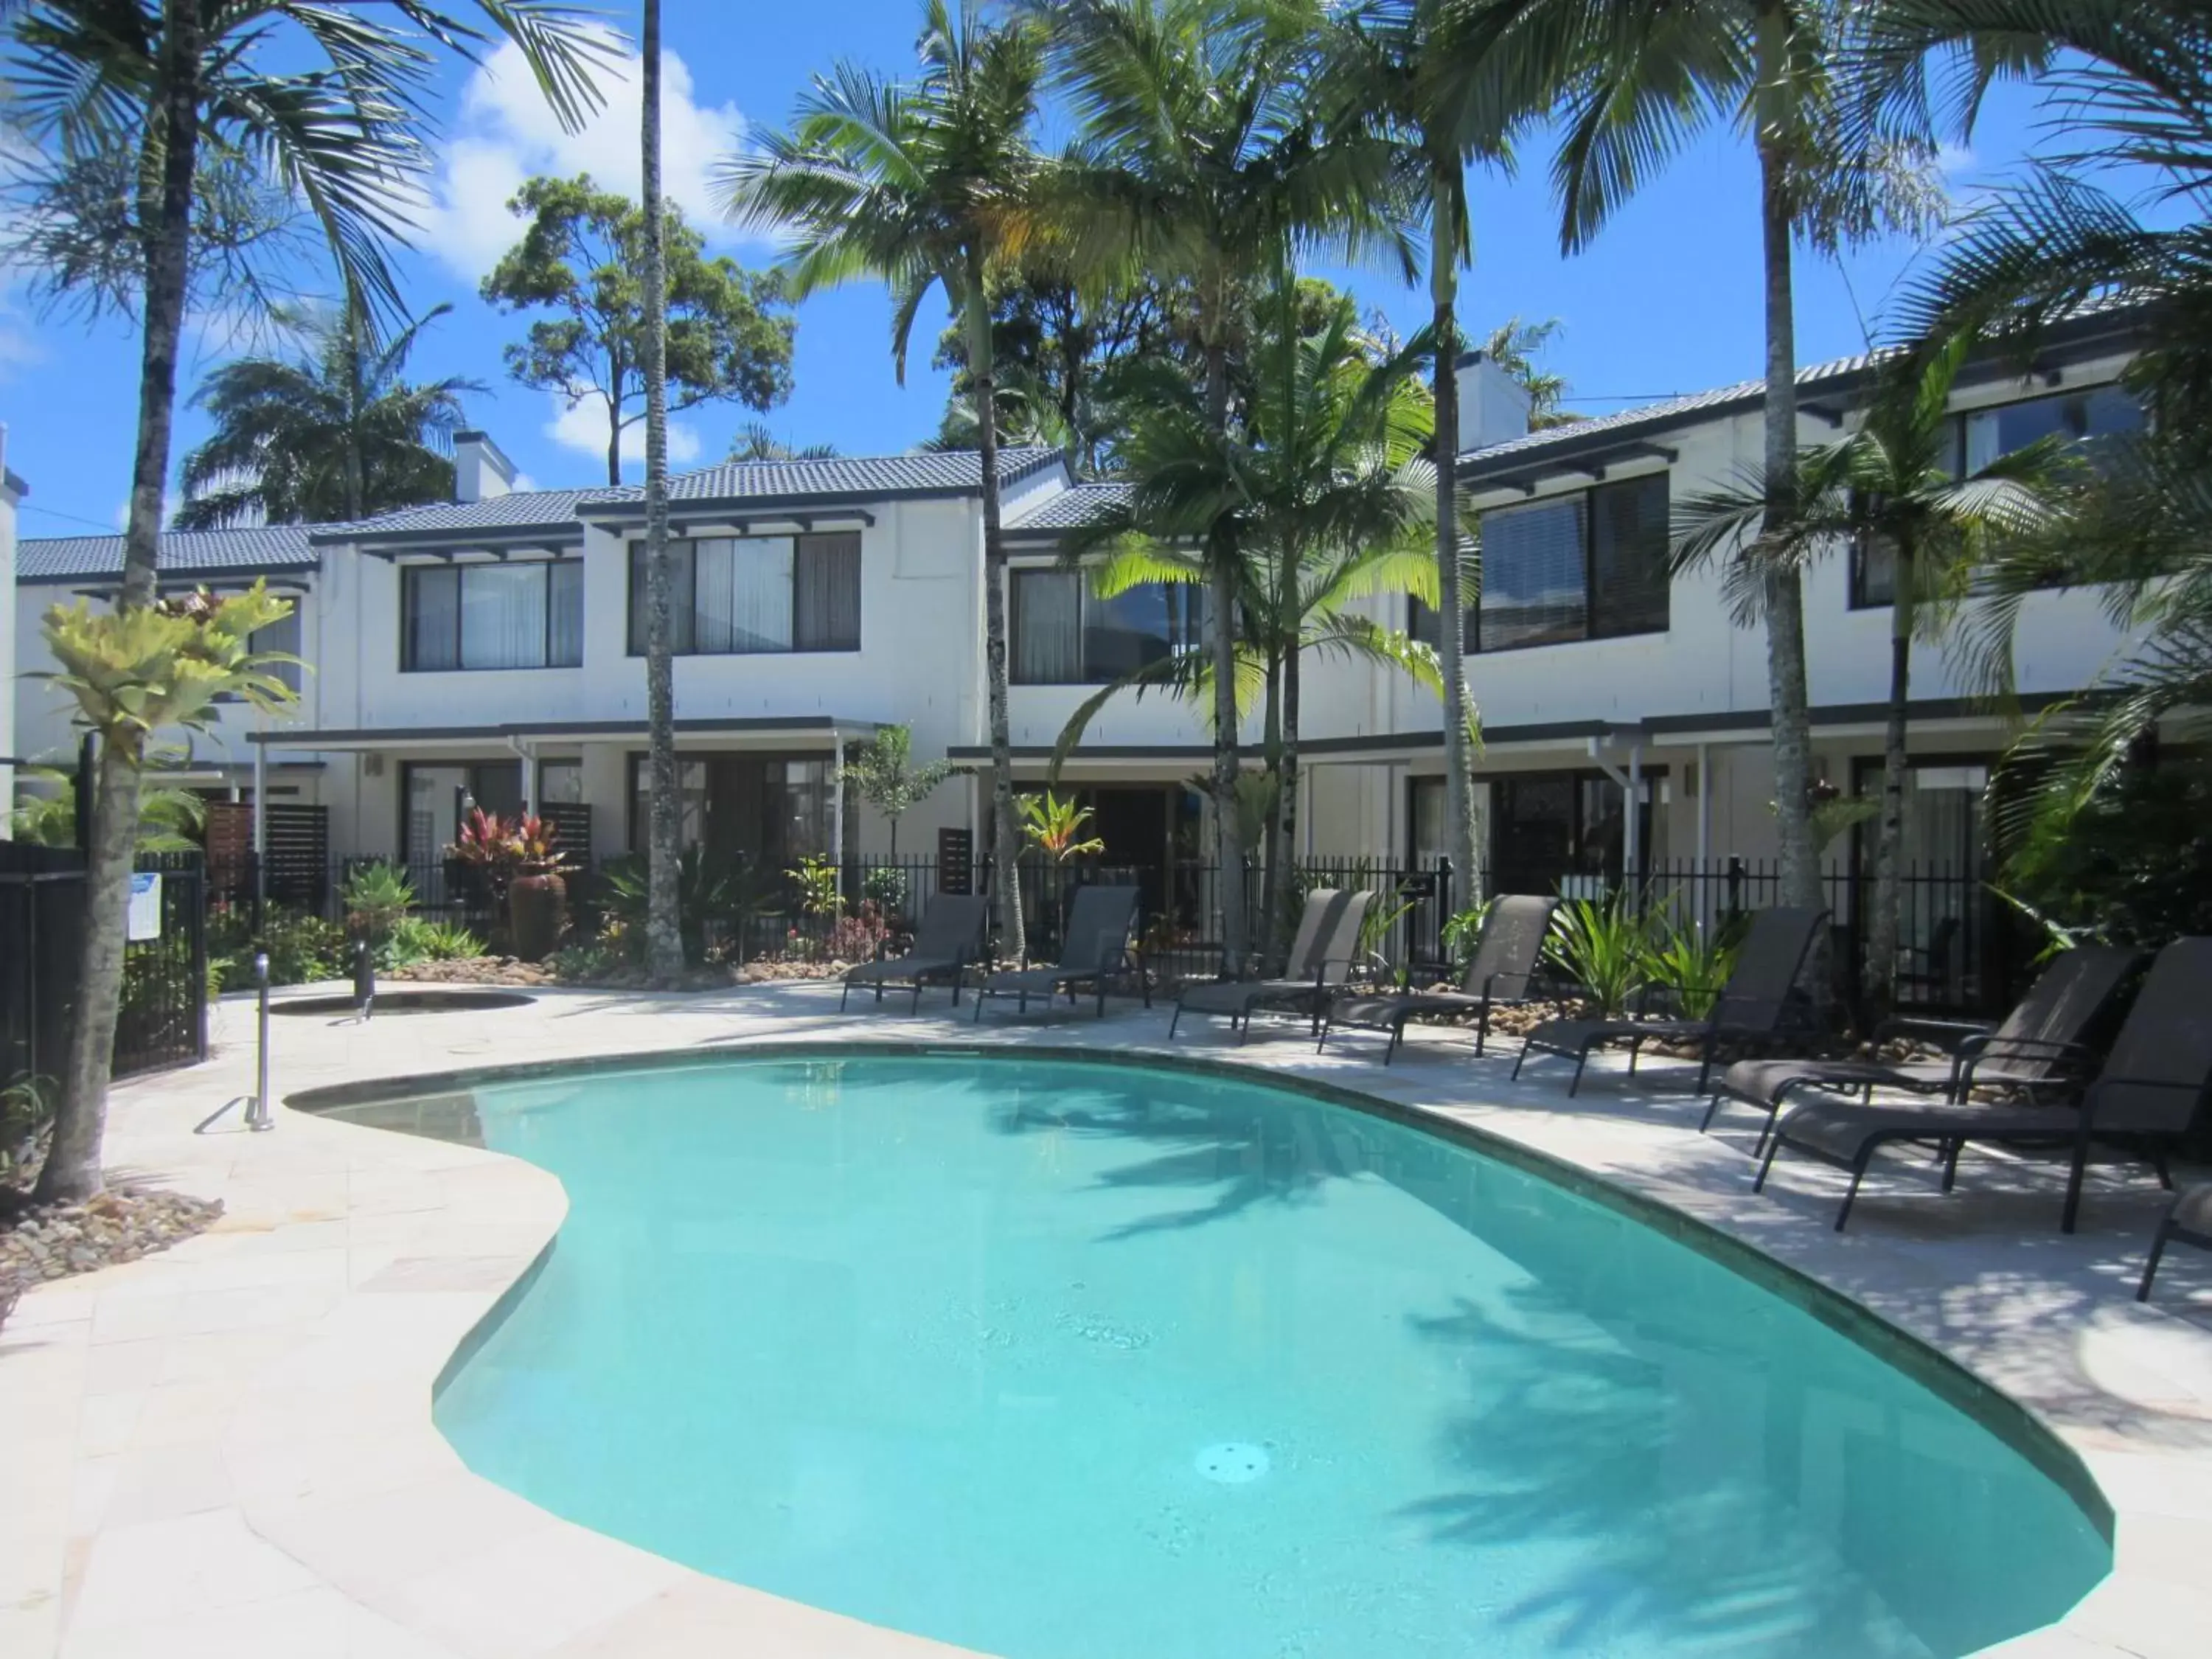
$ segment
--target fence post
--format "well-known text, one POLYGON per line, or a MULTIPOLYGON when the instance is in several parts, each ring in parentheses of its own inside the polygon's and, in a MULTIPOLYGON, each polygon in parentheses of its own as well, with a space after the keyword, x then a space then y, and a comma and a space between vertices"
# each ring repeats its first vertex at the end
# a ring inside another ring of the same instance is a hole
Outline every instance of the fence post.
POLYGON ((1449 855, 1439 856, 1436 874, 1434 960, 1441 963, 1449 963, 1450 958, 1445 945, 1444 931, 1455 908, 1452 894, 1454 867, 1449 855))

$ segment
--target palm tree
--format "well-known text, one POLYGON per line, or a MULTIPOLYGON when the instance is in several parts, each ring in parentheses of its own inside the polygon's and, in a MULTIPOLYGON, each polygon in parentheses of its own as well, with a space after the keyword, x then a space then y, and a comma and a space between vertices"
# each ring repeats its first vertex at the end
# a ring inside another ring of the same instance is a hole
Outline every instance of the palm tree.
MULTIPOLYGON (((1908 767, 1911 651, 1914 643, 1942 641, 1978 580, 2011 548, 2029 545, 2056 526, 2075 466, 2054 440, 2029 445, 1960 477, 1955 459, 1956 427, 1948 400, 1972 342, 1961 335, 1925 361, 1900 357, 1858 428, 1833 442, 1805 449, 1798 456, 1797 507, 1779 533, 1767 526, 1768 493, 1755 470, 1739 483, 1686 500, 1676 514, 1674 559, 1678 568, 1731 552, 1750 536, 1764 535, 1768 559, 1799 567, 1834 549, 1854 548, 1861 560, 1886 560, 1892 574, 1890 669, 1875 858, 1875 886, 1862 961, 1861 993, 1876 1022, 1893 1001, 1901 909, 1905 787, 1908 767)), ((1765 596, 1762 567, 1736 562, 1728 577, 1739 612, 1755 614, 1765 596)))
MULTIPOLYGON (((1263 741, 1274 788, 1267 819, 1262 914, 1278 931, 1285 920, 1279 899, 1296 849, 1303 659, 1309 653, 1358 658, 1403 671, 1435 690, 1442 686, 1431 653, 1350 608, 1355 600, 1382 592, 1411 592, 1432 604, 1438 582, 1431 549, 1433 494, 1429 398, 1416 377, 1417 350, 1382 356, 1362 332, 1352 297, 1336 294, 1313 333, 1300 331, 1301 285, 1285 281, 1267 301, 1244 366, 1249 395, 1224 435, 1214 430, 1201 392, 1176 371, 1162 371, 1123 445, 1128 492, 1070 542, 1066 557, 1090 564, 1092 591, 1109 598, 1147 582, 1208 583, 1218 565, 1209 550, 1232 545, 1242 553, 1235 600, 1242 624, 1231 687, 1232 708, 1263 698, 1263 741)), ((1100 708, 1123 692, 1212 696, 1219 670, 1212 654, 1165 656, 1099 690, 1078 707, 1058 738, 1054 764, 1069 754, 1100 708)))
POLYGON ((1427 333, 1434 365, 1435 556, 1441 617, 1438 640, 1444 708, 1446 847, 1462 880, 1477 869, 1472 805, 1471 736, 1462 621, 1473 597, 1461 591, 1462 551, 1458 520, 1458 281, 1473 252, 1466 182, 1471 163, 1508 164, 1514 131, 1547 106, 1554 88, 1502 46, 1511 7, 1455 0, 1366 0, 1341 16, 1329 40, 1328 88, 1332 113, 1339 121, 1378 130, 1400 153, 1406 171, 1417 179, 1428 234, 1427 267, 1432 315, 1427 333))
POLYGON ((962 0, 957 18, 944 0, 927 0, 920 45, 923 72, 914 84, 896 84, 844 64, 804 97, 790 131, 764 136, 755 149, 722 162, 718 185, 727 210, 743 222, 784 227, 795 239, 789 261, 797 295, 866 276, 887 281, 894 296, 893 356, 902 384, 913 322, 929 291, 940 286, 967 332, 983 513, 987 679, 993 778, 993 866, 1005 955, 1024 955, 1008 706, 1006 592, 991 323, 993 284, 1015 269, 1035 230, 1030 190, 1039 165, 1030 137, 1043 66, 1038 27, 1026 18, 986 25, 978 0, 962 0))
MULTIPOLYGON (((1204 417, 1218 442, 1230 428, 1233 338, 1249 287, 1273 279, 1299 242, 1328 241, 1354 253, 1381 245, 1396 252, 1409 280, 1414 268, 1402 229, 1403 193, 1389 149, 1357 127, 1327 134, 1314 118, 1309 84, 1324 13, 1309 0, 1076 0, 1032 9, 1050 16, 1060 78, 1084 127, 1075 155, 1053 175, 1053 204, 1076 267, 1119 274, 1133 270, 1190 286, 1201 368, 1204 417)), ((1214 755, 1212 774, 1218 855, 1225 884, 1234 885, 1242 864, 1236 831, 1239 751, 1235 698, 1237 601, 1243 553, 1231 539, 1238 521, 1221 517, 1206 547, 1214 755)), ((1224 971, 1241 975, 1248 951, 1243 904, 1224 904, 1224 971)))
POLYGON ((648 975, 659 985, 674 985, 686 967, 680 920, 681 805, 675 745, 673 690, 673 561, 669 545, 667 392, 666 212, 661 189, 661 0, 643 0, 641 50, 643 252, 641 343, 645 398, 645 459, 648 836, 646 957, 648 975))
POLYGON ((1638 0, 1530 0, 1512 29, 1516 52, 1562 82, 1561 139, 1553 171, 1563 206, 1562 245, 1571 252, 1587 246, 1617 209, 1696 134, 1718 118, 1749 129, 1759 172, 1765 343, 1763 530, 1744 551, 1757 564, 1766 634, 1782 902, 1818 908, 1821 884, 1811 817, 1814 786, 1800 569, 1790 558, 1761 556, 1786 538, 1798 504, 1798 428, 1792 270, 1795 239, 1802 234, 1826 252, 1893 224, 1925 224, 1935 206, 1923 176, 1927 147, 1912 139, 1844 143, 1832 51, 1837 8, 1825 0, 1714 0, 1691 6, 1656 6, 1638 0))
MULTIPOLYGON (((210 8, 196 0, 19 0, 6 9, 6 74, 15 131, 53 161, 51 175, 64 195, 88 157, 134 187, 114 210, 128 229, 129 270, 141 333, 140 398, 118 609, 128 616, 154 605, 182 333, 192 293, 200 208, 210 177, 242 178, 302 204, 337 263, 349 302, 368 315, 397 308, 396 286, 384 249, 399 234, 430 161, 418 119, 445 48, 471 52, 491 34, 428 0, 391 0, 386 18, 308 0, 210 8)), ((110 741, 101 750, 87 873, 87 915, 78 1000, 57 1118, 55 1148, 40 1177, 41 1199, 79 1199, 100 1189, 99 1156, 117 1014, 139 779, 138 745, 110 741)), ((596 100, 588 70, 602 46, 580 14, 558 0, 474 0, 485 25, 517 42, 556 114, 571 125, 596 100)), ((45 280, 64 289, 82 273, 56 266, 45 280)))
POLYGON ((2055 586, 2103 585, 2111 619, 2136 638, 2099 679, 2100 705, 2046 720, 2023 740, 2023 757, 2043 763, 2040 786, 2013 795, 2002 826, 2018 846, 2047 845, 2118 778, 2142 738, 2173 711, 2203 707, 2212 685, 2212 226, 2203 210, 2212 197, 2212 20, 2191 0, 2084 0, 2058 8, 2013 0, 1883 0, 1853 44, 1869 123, 1903 115, 1910 130, 1930 131, 1939 108, 1970 134, 1983 85, 1999 69, 2043 75, 2045 107, 2063 120, 2073 153, 2049 159, 1972 214, 1929 275, 1908 289, 1902 321, 1931 353, 1957 336, 1991 337, 2026 360, 2047 329, 2094 305, 2155 319, 2124 380, 2152 415, 2147 429, 2124 443, 2108 440, 2063 522, 2051 535, 2012 550, 1988 575, 1989 604, 1977 620, 1985 678, 1993 689, 2008 684, 2010 625, 2026 593, 2055 586), (2174 223, 2154 222, 2094 176, 2103 167, 2132 168, 2156 181, 2146 199, 2196 210, 2174 223))
POLYGON ((404 507, 449 500, 453 488, 452 437, 465 421, 459 394, 483 388, 461 376, 416 384, 404 379, 406 361, 423 329, 453 308, 441 303, 385 343, 369 345, 358 312, 349 308, 331 320, 298 311, 277 319, 304 333, 307 349, 291 359, 249 356, 218 368, 204 379, 191 402, 214 422, 215 434, 184 458, 180 480, 186 499, 175 514, 178 528, 192 532, 241 524, 319 523, 361 518, 404 507))

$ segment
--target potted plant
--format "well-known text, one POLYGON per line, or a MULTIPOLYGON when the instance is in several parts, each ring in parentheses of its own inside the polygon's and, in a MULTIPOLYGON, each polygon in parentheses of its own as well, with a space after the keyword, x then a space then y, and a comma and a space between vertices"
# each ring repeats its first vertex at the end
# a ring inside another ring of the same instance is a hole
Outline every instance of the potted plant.
POLYGON ((514 953, 525 961, 538 961, 558 948, 566 924, 565 854, 558 848, 558 826, 533 815, 513 821, 505 847, 513 867, 507 882, 508 914, 514 953))

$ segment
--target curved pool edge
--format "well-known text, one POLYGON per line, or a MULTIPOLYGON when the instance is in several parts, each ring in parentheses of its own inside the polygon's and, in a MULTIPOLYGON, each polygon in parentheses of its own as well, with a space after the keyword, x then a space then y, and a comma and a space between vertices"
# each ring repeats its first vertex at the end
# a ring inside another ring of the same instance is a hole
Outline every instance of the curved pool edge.
MULTIPOLYGON (((737 1062, 835 1059, 848 1054, 1006 1059, 1175 1072, 1270 1086, 1376 1117, 1456 1144, 1557 1185, 1670 1238, 1802 1310, 1905 1374, 1983 1427, 2061 1489, 2109 1546, 2116 1543, 2118 1517, 2114 1504, 2064 1431, 1927 1338, 1906 1329, 1839 1288, 1703 1218, 1573 1162, 1437 1109, 1401 1102, 1311 1077, 1237 1061, 1145 1048, 1108 1049, 991 1041, 812 1040, 749 1042, 707 1052, 649 1051, 472 1067, 310 1089, 287 1097, 286 1105, 312 1115, 343 1108, 593 1072, 708 1069, 737 1062)), ((542 1248, 471 1328, 440 1370, 433 1392, 441 1390, 521 1299, 557 1244, 557 1225, 542 1248)))

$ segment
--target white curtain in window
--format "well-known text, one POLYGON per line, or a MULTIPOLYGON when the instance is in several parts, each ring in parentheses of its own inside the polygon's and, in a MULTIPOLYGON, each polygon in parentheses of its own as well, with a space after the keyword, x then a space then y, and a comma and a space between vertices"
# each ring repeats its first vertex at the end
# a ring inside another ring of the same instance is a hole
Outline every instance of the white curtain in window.
POLYGON ((547 633, 547 582, 544 566, 536 564, 469 566, 461 572, 460 654, 463 666, 471 669, 518 668, 544 665, 547 633))
MULTIPOLYGON (((745 538, 733 543, 729 585, 728 618, 729 642, 720 648, 739 653, 789 652, 793 647, 794 544, 792 538, 745 538)), ((702 641, 701 650, 710 648, 702 641)))
POLYGON ((1083 678, 1082 637, 1082 577, 1072 572, 1024 571, 1010 574, 1012 605, 1013 659, 1011 677, 1016 683, 1038 684, 1079 683, 1083 678))
MULTIPOLYGON (((270 653, 295 657, 301 654, 302 628, 299 609, 301 600, 295 599, 292 614, 253 633, 249 642, 255 653, 270 653)), ((296 663, 276 665, 269 671, 296 694, 301 688, 301 666, 296 663)))
POLYGON ((733 650, 735 543, 726 538, 710 538, 694 543, 695 574, 692 605, 693 649, 702 653, 724 653, 733 650))

